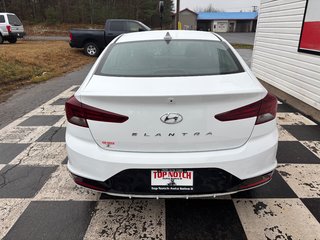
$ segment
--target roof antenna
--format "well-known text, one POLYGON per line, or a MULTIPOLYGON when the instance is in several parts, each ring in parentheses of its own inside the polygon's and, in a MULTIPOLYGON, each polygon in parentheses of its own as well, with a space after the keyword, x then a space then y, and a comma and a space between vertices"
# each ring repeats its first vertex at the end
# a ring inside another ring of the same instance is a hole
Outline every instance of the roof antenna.
POLYGON ((165 40, 168 45, 172 39, 172 38, 169 32, 167 32, 164 38, 164 40, 165 40))

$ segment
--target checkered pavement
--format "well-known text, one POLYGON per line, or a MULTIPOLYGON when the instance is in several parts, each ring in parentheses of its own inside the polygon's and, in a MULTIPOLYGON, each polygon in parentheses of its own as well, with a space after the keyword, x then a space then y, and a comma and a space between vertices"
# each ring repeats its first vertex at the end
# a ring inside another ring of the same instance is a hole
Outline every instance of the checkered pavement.
POLYGON ((78 86, 74 86, 0 130, 0 239, 142 239, 304 239, 320 239, 320 126, 284 103, 279 105, 278 122, 280 133, 279 149, 277 156, 279 164, 272 181, 261 188, 215 199, 177 200, 166 200, 122 199, 110 197, 76 186, 71 179, 66 168, 67 157, 64 140, 65 130, 64 103, 76 90, 78 86))

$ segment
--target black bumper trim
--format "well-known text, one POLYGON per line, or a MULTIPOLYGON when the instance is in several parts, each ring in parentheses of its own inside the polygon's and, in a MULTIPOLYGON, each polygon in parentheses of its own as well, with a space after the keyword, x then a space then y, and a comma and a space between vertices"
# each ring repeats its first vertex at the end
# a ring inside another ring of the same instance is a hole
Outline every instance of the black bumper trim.
POLYGON ((24 32, 10 32, 8 36, 6 37, 9 38, 22 38, 27 34, 24 32))
POLYGON ((137 195, 197 195, 220 194, 245 190, 265 184, 271 180, 273 172, 268 173, 258 177, 242 180, 225 171, 220 169, 213 168, 211 169, 184 169, 194 171, 194 185, 192 189, 183 187, 179 188, 175 187, 164 187, 157 190, 152 190, 151 185, 151 169, 133 169, 125 170, 117 174, 103 182, 93 180, 74 175, 72 174, 75 182, 80 185, 91 189, 112 194, 137 195))

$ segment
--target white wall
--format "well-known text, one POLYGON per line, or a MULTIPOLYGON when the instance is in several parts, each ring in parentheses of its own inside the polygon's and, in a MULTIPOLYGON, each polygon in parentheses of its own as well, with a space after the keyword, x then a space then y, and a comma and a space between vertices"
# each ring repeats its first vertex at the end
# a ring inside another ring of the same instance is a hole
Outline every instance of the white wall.
POLYGON ((214 32, 228 32, 228 21, 226 20, 216 20, 218 21, 213 21, 213 25, 217 26, 215 27, 217 28, 212 28, 214 32))
POLYGON ((261 0, 260 12, 259 16, 254 49, 253 56, 252 68, 257 78, 262 80, 293 96, 319 110, 320 110, 320 56, 303 53, 298 52, 299 42, 306 0, 261 0))

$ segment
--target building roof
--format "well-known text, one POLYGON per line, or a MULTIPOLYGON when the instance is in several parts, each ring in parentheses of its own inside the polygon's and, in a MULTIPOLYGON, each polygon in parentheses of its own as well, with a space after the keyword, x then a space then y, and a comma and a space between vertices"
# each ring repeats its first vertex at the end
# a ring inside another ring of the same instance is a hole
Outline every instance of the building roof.
POLYGON ((198 15, 197 19, 200 20, 252 20, 257 19, 258 15, 258 13, 256 12, 199 12, 198 15))
POLYGON ((186 8, 182 10, 181 9, 180 13, 186 11, 188 11, 196 15, 197 15, 199 14, 195 12, 189 9, 190 8, 186 8))
MULTIPOLYGON (((185 11, 187 11, 195 15, 197 15, 199 14, 193 11, 188 8, 186 8, 182 10, 181 9, 179 13, 181 13, 185 11)), ((175 13, 172 14, 173 16, 177 14, 175 13)))

